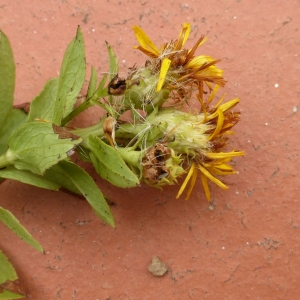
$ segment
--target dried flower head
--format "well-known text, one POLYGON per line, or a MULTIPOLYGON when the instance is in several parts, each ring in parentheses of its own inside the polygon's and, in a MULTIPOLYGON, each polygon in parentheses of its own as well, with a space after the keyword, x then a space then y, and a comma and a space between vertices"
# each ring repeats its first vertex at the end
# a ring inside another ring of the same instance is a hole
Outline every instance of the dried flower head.
POLYGON ((200 37, 196 43, 191 49, 187 49, 184 47, 190 33, 191 27, 189 23, 184 23, 177 39, 166 43, 158 47, 154 44, 144 31, 140 27, 136 26, 133 27, 136 37, 140 44, 140 45, 133 48, 138 49, 151 58, 146 63, 147 68, 150 68, 153 74, 158 74, 156 86, 156 91, 158 92, 163 88, 176 91, 179 98, 184 101, 188 100, 192 90, 196 88, 199 92, 201 99, 204 91, 204 83, 210 91, 212 88, 210 83, 214 83, 220 86, 224 86, 225 82, 223 75, 223 71, 214 65, 221 60, 216 60, 209 56, 194 56, 197 49, 205 40, 203 36, 200 37))

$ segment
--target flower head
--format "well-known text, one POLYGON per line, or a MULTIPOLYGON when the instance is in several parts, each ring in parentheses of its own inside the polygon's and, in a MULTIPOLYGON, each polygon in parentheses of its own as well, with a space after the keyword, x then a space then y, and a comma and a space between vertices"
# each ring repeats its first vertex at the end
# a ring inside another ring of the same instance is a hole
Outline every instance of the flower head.
POLYGON ((150 69, 153 74, 157 74, 157 78, 156 91, 159 92, 163 87, 177 92, 177 96, 182 100, 186 101, 191 92, 195 87, 198 89, 200 97, 203 98, 204 83, 210 90, 212 89, 210 83, 214 83, 220 86, 224 86, 225 82, 223 75, 223 71, 214 65, 220 60, 216 60, 209 56, 202 55, 200 56, 195 56, 196 49, 204 42, 204 38, 202 35, 191 49, 187 49, 184 47, 190 33, 191 27, 189 23, 184 23, 178 37, 175 41, 172 40, 158 47, 154 44, 144 31, 140 27, 136 26, 133 27, 136 37, 140 44, 139 46, 135 46, 134 48, 138 49, 151 58, 146 65, 150 69))
POLYGON ((168 184, 172 184, 177 182, 177 178, 183 174, 186 168, 187 175, 178 193, 177 198, 183 193, 189 182, 190 184, 186 199, 190 196, 197 179, 198 175, 200 175, 205 194, 208 200, 211 199, 208 182, 211 181, 223 189, 229 188, 216 176, 231 175, 237 173, 229 163, 235 157, 244 155, 243 151, 234 150, 226 152, 230 134, 233 134, 232 128, 239 120, 239 112, 231 110, 239 103, 238 97, 223 104, 223 96, 216 105, 212 106, 211 103, 218 89, 217 85, 204 103, 200 101, 202 104, 201 113, 192 114, 175 109, 165 108, 158 109, 144 119, 143 123, 137 124, 122 124, 116 132, 116 136, 132 140, 128 142, 140 140, 135 144, 143 153, 141 164, 142 168, 142 177, 148 185, 159 187, 168 184))
POLYGON ((177 198, 181 195, 186 188, 188 182, 190 182, 190 187, 187 193, 186 199, 188 199, 192 191, 199 173, 204 189, 205 194, 208 200, 211 200, 210 192, 208 184, 208 179, 223 189, 229 189, 222 181, 215 177, 219 175, 231 175, 237 173, 229 163, 233 157, 243 156, 245 152, 241 151, 233 150, 229 152, 225 152, 225 149, 228 143, 228 135, 234 133, 231 130, 234 125, 239 121, 239 112, 234 112, 230 110, 239 103, 239 98, 234 99, 223 104, 221 104, 222 99, 211 109, 203 105, 202 109, 203 111, 203 117, 202 124, 210 124, 211 128, 206 133, 208 146, 206 152, 196 150, 197 154, 190 162, 188 170, 188 174, 183 183, 178 193, 177 198))

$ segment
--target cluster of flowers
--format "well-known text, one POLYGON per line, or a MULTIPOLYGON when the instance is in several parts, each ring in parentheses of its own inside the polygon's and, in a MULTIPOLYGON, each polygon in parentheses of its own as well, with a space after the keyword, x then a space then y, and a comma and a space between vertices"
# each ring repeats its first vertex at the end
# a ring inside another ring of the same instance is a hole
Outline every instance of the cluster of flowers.
POLYGON ((196 56, 195 52, 205 40, 202 35, 191 49, 186 49, 185 45, 190 33, 191 27, 189 23, 184 23, 177 39, 157 47, 142 29, 137 26, 133 27, 137 39, 140 45, 135 47, 148 56, 145 65, 139 68, 135 66, 130 70, 126 79, 115 76, 108 86, 109 102, 113 112, 102 121, 103 135, 111 146, 118 150, 125 162, 137 176, 151 186, 160 187, 164 185, 177 183, 177 179, 187 173, 183 183, 178 193, 177 198, 187 189, 187 200, 195 185, 198 175, 201 179, 207 200, 211 200, 209 185, 209 180, 223 189, 229 188, 215 176, 235 174, 236 172, 229 163, 233 157, 245 155, 242 151, 233 150, 229 152, 225 150, 228 143, 228 136, 233 133, 232 128, 239 120, 240 113, 232 110, 239 102, 238 98, 225 102, 223 95, 215 105, 211 104, 219 88, 225 85, 223 71, 215 65, 220 61, 208 56, 196 56))

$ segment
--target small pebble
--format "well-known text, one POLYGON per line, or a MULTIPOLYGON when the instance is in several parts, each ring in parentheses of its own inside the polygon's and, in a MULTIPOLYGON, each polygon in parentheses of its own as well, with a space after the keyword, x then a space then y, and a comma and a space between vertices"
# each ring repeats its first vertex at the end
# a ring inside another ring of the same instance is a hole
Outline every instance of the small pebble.
POLYGON ((168 268, 166 264, 161 261, 158 257, 154 256, 149 266, 148 267, 148 271, 152 273, 155 276, 159 276, 159 277, 164 275, 168 270, 168 268))

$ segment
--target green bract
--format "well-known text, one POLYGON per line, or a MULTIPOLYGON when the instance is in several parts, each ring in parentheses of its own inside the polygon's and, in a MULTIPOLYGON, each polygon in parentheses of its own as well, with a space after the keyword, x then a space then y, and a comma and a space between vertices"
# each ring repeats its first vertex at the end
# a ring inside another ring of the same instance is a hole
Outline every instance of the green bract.
POLYGON ((91 151, 90 156, 95 167, 95 168, 102 178, 108 181, 114 185, 120 187, 125 188, 134 187, 138 185, 139 181, 137 177, 128 167, 120 155, 117 150, 106 144, 97 137, 90 135, 88 144, 91 151))

